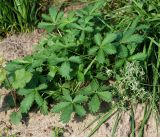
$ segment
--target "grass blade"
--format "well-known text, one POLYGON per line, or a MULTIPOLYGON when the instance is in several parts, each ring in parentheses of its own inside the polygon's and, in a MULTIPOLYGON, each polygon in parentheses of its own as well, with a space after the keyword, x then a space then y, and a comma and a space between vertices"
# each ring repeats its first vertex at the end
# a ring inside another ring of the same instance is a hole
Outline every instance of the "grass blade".
POLYGON ((91 132, 87 137, 91 137, 100 127, 105 121, 106 123, 106 119, 107 121, 111 116, 117 112, 117 108, 115 107, 113 107, 108 113, 103 116, 97 125, 91 132))
POLYGON ((122 114, 121 112, 117 112, 117 114, 114 126, 112 130, 112 137, 115 137, 115 134, 118 127, 119 122, 121 118, 122 114))

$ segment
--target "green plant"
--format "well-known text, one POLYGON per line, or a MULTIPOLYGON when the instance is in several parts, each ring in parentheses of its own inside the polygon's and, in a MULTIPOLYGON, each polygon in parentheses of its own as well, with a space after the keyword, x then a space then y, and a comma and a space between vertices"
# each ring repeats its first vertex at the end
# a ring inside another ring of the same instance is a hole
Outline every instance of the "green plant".
MULTIPOLYGON (((49 24, 51 25, 54 36, 51 34, 47 39, 43 39, 38 48, 37 52, 30 56, 26 57, 22 60, 16 60, 9 63, 6 68, 8 70, 10 83, 12 83, 12 87, 17 90, 17 94, 26 97, 22 100, 19 112, 23 113, 27 113, 35 100, 40 108, 44 102, 43 98, 48 98, 52 97, 54 99, 61 96, 64 91, 59 84, 62 83, 62 85, 67 84, 69 79, 69 83, 68 90, 70 87, 70 94, 77 94, 79 90, 84 89, 81 87, 85 81, 90 81, 91 88, 87 92, 90 99, 89 106, 91 112, 97 112, 100 106, 100 101, 105 101, 110 102, 112 97, 111 93, 109 92, 107 88, 105 90, 100 87, 105 84, 103 84, 103 80, 109 80, 110 77, 102 77, 102 75, 107 66, 110 67, 114 67, 110 63, 111 59, 116 58, 119 53, 117 53, 118 49, 123 43, 127 46, 131 45, 132 43, 139 44, 143 40, 139 34, 133 34, 135 29, 131 26, 131 30, 124 32, 131 35, 131 40, 126 41, 124 42, 125 36, 126 35, 122 35, 118 32, 111 32, 108 30, 108 34, 104 33, 107 29, 107 28, 103 26, 102 19, 98 19, 103 17, 102 16, 101 12, 97 12, 98 8, 97 5, 92 5, 84 9, 76 12, 74 15, 76 18, 69 23, 65 24, 65 28, 61 28, 61 31, 56 31, 59 29, 59 25, 53 23, 49 24), (86 23, 90 29, 85 30, 85 29, 78 27, 76 23, 79 23, 79 21, 87 21, 86 23), (85 39, 84 35, 88 35, 89 37, 85 39), (95 109, 93 106, 94 103, 97 104, 95 109), (106 38, 102 39, 101 38, 103 34, 106 38), (87 16, 87 20, 83 20, 85 16, 87 16), (99 22, 99 26, 97 26, 96 22, 99 22), (97 29, 93 30, 95 25, 97 29), (92 37, 95 37, 93 42, 92 37), (93 69, 97 69, 99 73, 98 72, 93 69), (136 40, 137 36, 139 41, 136 40), (38 88, 42 86, 44 88, 38 88), (109 56, 112 55, 112 58, 109 56)), ((57 9, 51 7, 50 11, 50 15, 55 21, 58 16, 67 20, 71 16, 63 17, 63 12, 58 13, 57 9)), ((137 52, 133 60, 139 60, 136 57, 140 55, 137 52)), ((101 6, 102 2, 101 1, 98 5, 101 6)), ((121 55, 125 54, 125 52, 121 52, 121 55)), ((40 26, 45 24, 40 23, 40 26)), ((131 53, 129 54, 133 54, 135 50, 131 53)), ((45 17, 49 17, 46 14, 45 17)), ((65 20, 59 20, 62 22, 65 20)), ((89 86, 85 87, 89 89, 89 86)), ((84 91, 83 94, 87 94, 84 91)), ((69 108, 71 109, 72 104, 69 108)), ((143 59, 145 58, 143 55, 143 59)))
POLYGON ((12 1, 8 0, 1 0, 0 3, 0 35, 6 34, 7 33, 11 31, 22 32, 28 32, 28 31, 33 29, 33 28, 37 23, 38 22, 37 17, 37 13, 40 7, 38 4, 38 0, 30 1, 32 0, 16 0, 12 1))
POLYGON ((86 112, 82 105, 80 104, 83 103, 86 101, 87 101, 87 96, 79 95, 75 96, 75 98, 72 98, 69 93, 64 93, 64 96, 62 96, 62 101, 55 106, 53 107, 52 112, 62 112, 61 116, 61 120, 64 122, 68 122, 70 119, 72 112, 74 112, 75 111, 79 116, 83 116, 87 113, 86 112))
POLYGON ((61 137, 63 135, 64 131, 64 129, 57 127, 53 127, 52 130, 52 137, 61 137))
POLYGON ((89 104, 89 109, 90 111, 95 113, 96 112, 99 110, 100 106, 102 101, 108 102, 112 101, 112 96, 111 92, 107 91, 104 90, 107 88, 100 85, 99 84, 97 80, 93 80, 87 87, 83 88, 79 91, 80 94, 90 96, 90 100, 88 106, 89 104))
MULTIPOLYGON (((10 88, 14 88, 16 91, 16 95, 21 97, 19 101, 21 102, 19 109, 12 113, 11 118, 12 122, 17 123, 20 121, 24 113, 28 113, 33 105, 37 105, 45 115, 48 111, 48 107, 52 104, 52 112, 56 112, 61 113, 61 120, 64 122, 69 122, 72 112, 76 113, 80 116, 84 115, 88 112, 94 113, 99 111, 102 102, 108 102, 109 111, 102 116, 99 123, 93 130, 89 136, 90 136, 110 117, 115 113, 119 113, 121 109, 131 109, 131 118, 132 136, 134 136, 134 115, 132 106, 138 103, 145 103, 147 108, 147 112, 141 126, 140 136, 142 136, 142 132, 150 114, 150 103, 158 113, 159 110, 157 105, 159 101, 159 86, 157 86, 159 79, 159 43, 157 35, 154 39, 150 37, 149 28, 148 24, 145 26, 141 15, 137 17, 133 16, 128 24, 120 22, 118 25, 117 21, 124 16, 120 16, 117 20, 113 18, 113 25, 111 19, 105 18, 105 15, 102 9, 106 5, 103 0, 96 3, 97 4, 91 3, 82 9, 72 12, 70 12, 65 15, 60 9, 53 7, 50 8, 49 15, 43 14, 43 21, 38 26, 48 31, 48 37, 42 39, 38 45, 36 51, 31 56, 27 56, 22 59, 15 60, 8 63, 6 67, 2 67, 7 73, 1 78, 4 86, 10 88), (154 76, 153 78, 149 73, 150 71, 154 76)), ((118 114, 116 122, 113 131, 113 137, 117 127, 116 126, 119 120, 120 115, 118 114)), ((128 17, 135 13, 129 13, 128 17)))

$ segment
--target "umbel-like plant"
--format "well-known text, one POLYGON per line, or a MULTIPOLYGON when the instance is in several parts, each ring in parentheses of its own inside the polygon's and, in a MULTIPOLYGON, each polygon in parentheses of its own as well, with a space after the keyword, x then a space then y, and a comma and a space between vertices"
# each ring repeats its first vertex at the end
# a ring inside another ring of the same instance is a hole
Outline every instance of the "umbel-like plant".
MULTIPOLYGON (((36 51, 31 56, 27 56, 22 59, 19 59, 9 62, 5 68, 7 75, 2 75, 0 78, 1 82, 3 79, 3 85, 7 87, 15 90, 16 96, 20 97, 20 106, 11 116, 11 121, 14 123, 18 123, 24 114, 28 113, 32 106, 36 104, 43 114, 47 114, 48 110, 52 104, 53 106, 52 112, 61 112, 61 120, 64 122, 68 122, 73 111, 74 112, 81 116, 85 115, 87 110, 92 113, 98 112, 102 102, 110 102, 108 105, 114 104, 114 96, 112 92, 113 87, 109 85, 109 80, 115 78, 115 76, 109 76, 106 72, 107 68, 113 69, 115 72, 124 66, 127 61, 131 62, 136 60, 139 61, 143 61, 146 57, 146 52, 137 52, 139 47, 144 38, 143 36, 139 34, 136 28, 140 18, 136 18, 130 26, 123 33, 115 30, 110 30, 107 25, 107 19, 105 19, 101 8, 105 5, 105 1, 100 1, 95 4, 88 5, 82 9, 72 12, 67 13, 67 15, 64 15, 63 11, 54 7, 50 7, 48 15, 44 14, 42 22, 37 25, 41 28, 46 29, 49 33, 47 37, 42 39, 38 45, 36 51), (7 76, 7 80, 3 78, 7 76)), ((0 70, 3 71, 4 68, 0 70)))

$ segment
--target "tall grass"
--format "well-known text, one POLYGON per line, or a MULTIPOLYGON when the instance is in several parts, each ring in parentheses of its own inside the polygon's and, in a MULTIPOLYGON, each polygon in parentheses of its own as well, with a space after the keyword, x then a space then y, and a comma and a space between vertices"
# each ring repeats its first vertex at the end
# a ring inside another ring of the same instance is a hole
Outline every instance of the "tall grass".
POLYGON ((23 32, 30 31, 37 23, 38 22, 37 17, 37 13, 39 9, 39 5, 38 4, 39 0, 0 0, 0 34, 4 33, 5 34, 11 31, 19 31, 23 32))

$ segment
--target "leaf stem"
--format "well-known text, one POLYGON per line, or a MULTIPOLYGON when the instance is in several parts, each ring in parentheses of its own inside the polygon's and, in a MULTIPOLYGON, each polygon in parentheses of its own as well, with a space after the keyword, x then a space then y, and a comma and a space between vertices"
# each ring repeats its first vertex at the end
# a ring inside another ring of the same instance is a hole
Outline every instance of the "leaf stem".
MULTIPOLYGON (((93 64, 96 60, 96 57, 95 57, 88 66, 85 70, 84 72, 84 76, 85 76, 93 64)), ((79 89, 82 82, 78 82, 74 90, 74 92, 75 92, 79 89)))
POLYGON ((11 89, 11 95, 12 95, 15 107, 17 108, 16 98, 16 94, 14 89, 13 89, 8 77, 7 75, 6 78, 6 79, 11 89))

